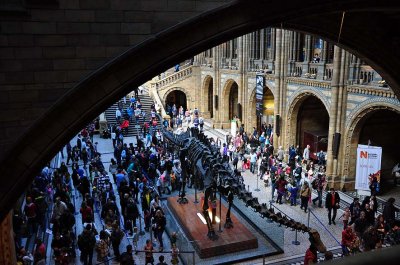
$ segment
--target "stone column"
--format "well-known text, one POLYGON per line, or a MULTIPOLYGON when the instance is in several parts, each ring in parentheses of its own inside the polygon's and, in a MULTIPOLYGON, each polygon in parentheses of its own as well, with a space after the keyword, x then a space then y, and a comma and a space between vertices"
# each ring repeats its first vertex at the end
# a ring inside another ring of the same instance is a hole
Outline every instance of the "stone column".
MULTIPOLYGON (((342 51, 342 70, 339 91, 338 101, 341 108, 338 111, 336 127, 337 127, 337 131, 341 133, 341 138, 338 158, 337 160, 336 171, 338 175, 343 172, 344 161, 345 159, 344 155, 347 147, 345 145, 345 137, 346 127, 345 129, 346 117, 347 103, 348 97, 347 88, 349 77, 349 69, 350 53, 346 51, 342 51), (341 161, 343 163, 338 163, 341 161)), ((346 179, 340 178, 340 188, 342 188, 346 183, 346 179)), ((335 170, 335 164, 334 167, 335 170)), ((340 175, 343 176, 343 174, 340 175)))
POLYGON ((323 43, 322 52, 320 58, 321 56, 321 62, 327 63, 328 55, 328 46, 329 46, 327 42, 328 41, 323 41, 323 43))
POLYGON ((327 165, 326 174, 328 178, 329 187, 339 188, 339 184, 337 180, 337 163, 338 159, 333 157, 333 145, 334 135, 337 130, 338 109, 340 108, 338 98, 340 86, 341 76, 342 49, 335 45, 334 50, 333 75, 331 83, 331 97, 330 114, 329 125, 328 140, 327 161, 327 165))
POLYGON ((221 97, 220 78, 219 74, 220 62, 220 54, 221 50, 220 45, 213 48, 213 61, 214 69, 213 67, 214 72, 213 85, 213 102, 214 124, 220 122, 222 113, 221 108, 221 97), (215 99, 215 95, 218 95, 218 108, 216 108, 215 99))
MULTIPOLYGON (((274 99, 275 102, 274 107, 274 114, 277 115, 279 114, 281 116, 281 108, 280 110, 281 103, 280 105, 281 99, 281 77, 282 61, 281 63, 282 57, 281 59, 282 53, 282 30, 280 29, 276 29, 275 53, 275 87, 276 95, 274 99)), ((277 125, 277 122, 275 118, 274 121, 274 130, 273 143, 275 150, 277 150, 279 145, 279 139, 281 137, 276 134, 277 125)), ((280 121, 282 120, 282 116, 281 118, 280 121)))
POLYGON ((280 124, 282 137, 280 137, 279 145, 282 145, 285 150, 286 146, 285 139, 284 135, 286 135, 286 116, 287 110, 286 112, 287 100, 287 86, 286 77, 288 76, 290 59, 289 57, 290 53, 290 44, 292 41, 291 35, 291 31, 285 29, 282 34, 282 53, 281 57, 282 65, 280 79, 280 94, 281 92, 280 101, 280 109, 281 119, 280 124))
POLYGON ((12 222, 12 211, 11 211, 0 224, 0 264, 5 265, 12 265, 17 264, 16 257, 16 253, 14 240, 14 236, 12 222))

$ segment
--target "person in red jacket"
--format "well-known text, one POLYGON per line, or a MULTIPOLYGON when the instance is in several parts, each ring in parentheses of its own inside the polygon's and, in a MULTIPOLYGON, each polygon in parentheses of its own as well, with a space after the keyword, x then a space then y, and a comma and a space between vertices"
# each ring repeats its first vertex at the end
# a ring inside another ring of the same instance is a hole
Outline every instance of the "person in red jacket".
POLYGON ((317 249, 312 243, 309 248, 306 251, 304 261, 304 265, 307 265, 314 264, 318 262, 317 255, 317 249))

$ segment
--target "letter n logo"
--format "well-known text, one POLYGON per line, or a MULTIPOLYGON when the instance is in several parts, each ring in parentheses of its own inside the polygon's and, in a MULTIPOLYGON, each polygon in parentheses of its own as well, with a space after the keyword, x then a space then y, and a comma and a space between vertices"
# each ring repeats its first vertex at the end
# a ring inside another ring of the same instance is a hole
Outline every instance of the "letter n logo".
POLYGON ((361 151, 360 154, 360 158, 368 158, 368 152, 366 151, 361 151))

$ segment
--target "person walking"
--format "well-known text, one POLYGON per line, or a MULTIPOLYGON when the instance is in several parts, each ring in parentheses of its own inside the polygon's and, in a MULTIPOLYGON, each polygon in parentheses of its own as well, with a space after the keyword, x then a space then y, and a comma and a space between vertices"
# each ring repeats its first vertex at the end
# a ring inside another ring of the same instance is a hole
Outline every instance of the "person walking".
POLYGON ((166 223, 166 219, 162 211, 160 209, 156 211, 154 219, 155 231, 155 236, 158 240, 160 244, 160 248, 159 251, 163 251, 163 241, 162 237, 165 229, 166 223))
POLYGON ((328 216, 329 224, 330 226, 332 222, 335 226, 335 220, 337 212, 337 210, 340 206, 339 205, 340 201, 340 197, 338 193, 333 189, 335 188, 330 188, 330 192, 328 193, 326 197, 325 206, 328 210, 328 216), (332 214, 333 211, 333 216, 332 214))

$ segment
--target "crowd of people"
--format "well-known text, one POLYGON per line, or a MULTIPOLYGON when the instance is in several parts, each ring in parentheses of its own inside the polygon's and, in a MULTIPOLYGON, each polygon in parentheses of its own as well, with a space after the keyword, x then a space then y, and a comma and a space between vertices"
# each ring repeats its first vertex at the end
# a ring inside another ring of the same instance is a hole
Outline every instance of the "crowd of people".
MULTIPOLYGON (((80 249, 80 259, 83 264, 92 264, 95 252, 97 261, 106 263, 112 258, 123 264, 134 264, 134 253, 141 250, 145 251, 145 264, 155 264, 153 253, 157 244, 159 251, 163 251, 165 243, 163 238, 167 223, 164 210, 160 202, 160 197, 171 194, 173 190, 179 190, 182 184, 182 170, 177 154, 164 143, 162 134, 157 128, 156 108, 152 106, 148 122, 139 100, 131 96, 129 106, 126 110, 117 109, 116 116, 119 123, 112 128, 111 137, 114 150, 111 162, 104 161, 97 149, 98 143, 93 141, 94 124, 88 125, 77 137, 74 144, 68 143, 66 147, 67 157, 60 167, 52 170, 47 167, 40 172, 26 193, 26 202, 23 212, 16 211, 14 217, 14 228, 19 261, 23 264, 44 264, 46 257, 46 245, 38 238, 33 253, 29 253, 21 243, 23 223, 26 223, 26 235, 33 235, 44 222, 50 204, 52 207, 51 214, 48 218, 53 236, 51 244, 52 256, 57 264, 68 264, 76 257, 75 244, 80 249), (137 145, 124 142, 124 121, 139 123, 139 118, 144 122, 142 136, 137 138, 137 145), (143 218, 146 236, 154 237, 156 243, 149 239, 143 247, 138 246, 138 228, 143 218), (131 239, 124 252, 120 252, 121 242, 128 237, 131 239), (79 212, 82 223, 75 223, 75 212, 79 212), (82 233, 76 234, 76 226, 80 226, 82 233), (101 219, 101 226, 96 225, 95 219, 101 219), (82 203, 74 206, 74 199, 82 203), (109 163, 108 169, 104 166, 105 162, 109 163)), ((310 145, 303 148, 291 146, 285 151, 281 146, 274 150, 273 141, 273 129, 271 125, 263 124, 259 132, 253 127, 253 132, 248 134, 241 124, 235 137, 228 137, 227 144, 217 140, 211 143, 219 146, 222 157, 236 169, 240 161, 242 171, 249 170, 271 188, 272 199, 279 204, 286 202, 295 207, 300 200, 300 208, 306 212, 310 203, 323 208, 323 194, 327 187, 325 172, 325 156, 322 151, 317 154, 318 161, 313 161, 310 157, 310 145), (312 189, 316 191, 318 197, 312 198, 312 189)), ((385 241, 396 245, 400 240, 400 230, 395 218, 394 199, 389 199, 382 214, 378 215, 376 194, 365 198, 360 205, 357 197, 339 218, 343 220, 342 245, 344 254, 370 250, 381 246, 385 241)), ((163 126, 168 128, 181 127, 184 122, 203 131, 204 121, 196 107, 193 111, 172 105, 168 110, 171 116, 170 122, 163 122, 163 126)), ((336 225, 338 208, 340 209, 340 194, 330 187, 325 199, 325 207, 328 211, 329 225, 336 225)), ((179 249, 172 243, 171 263, 177 265, 179 249)), ((160 264, 164 264, 165 256, 160 256, 160 264)))

